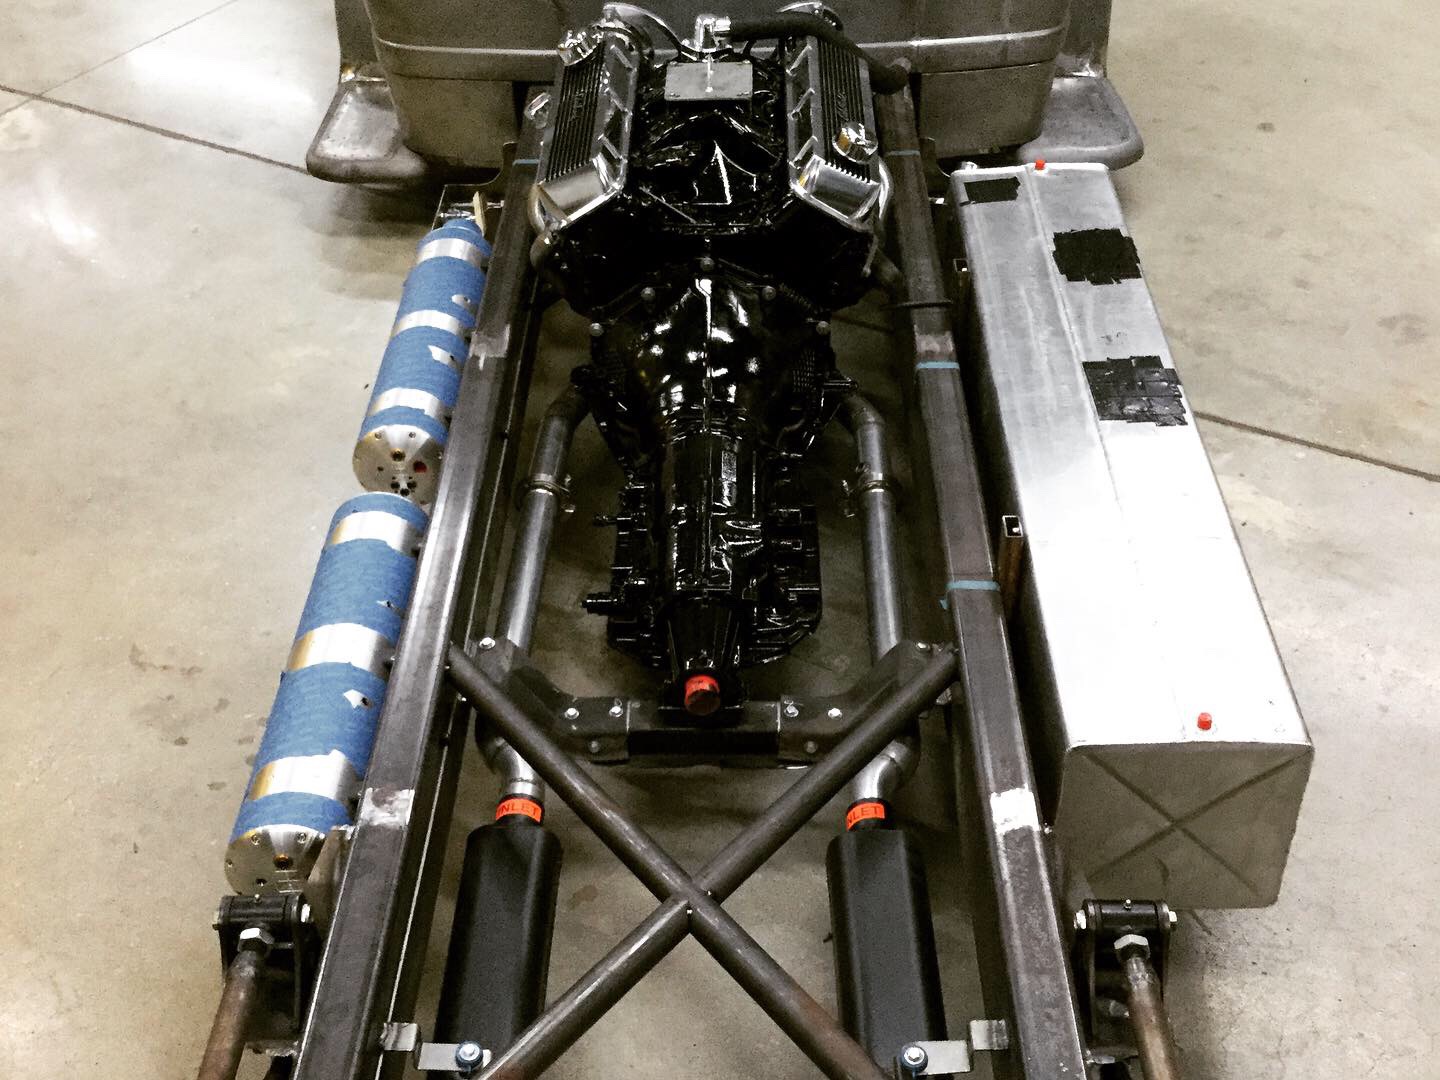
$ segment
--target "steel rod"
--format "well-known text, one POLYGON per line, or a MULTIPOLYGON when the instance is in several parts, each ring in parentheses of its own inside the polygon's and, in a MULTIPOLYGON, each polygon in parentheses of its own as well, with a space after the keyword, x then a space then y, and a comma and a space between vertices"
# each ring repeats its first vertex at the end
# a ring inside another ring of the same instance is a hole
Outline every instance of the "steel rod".
POLYGON ((660 906, 567 990, 548 1005, 538 1018, 480 1074, 480 1080, 527 1080, 540 1074, 573 1044, 689 934, 689 904, 682 898, 671 898, 660 906))
POLYGON ((923 668, 864 716, 845 738, 816 763, 805 770, 803 775, 705 866, 695 877, 696 884, 722 901, 760 867, 902 729, 933 703, 955 679, 955 655, 949 647, 937 647, 923 668))
POLYGON ((693 906, 690 921, 692 931, 699 942, 830 1080, 889 1080, 890 1074, 871 1059, 867 1051, 842 1028, 835 1018, 808 993, 730 916, 707 896, 693 906))
POLYGON ((954 662, 949 650, 939 650, 917 678, 909 680, 880 705, 693 880, 645 832, 627 820, 623 812, 520 706, 508 698, 459 648, 451 648, 451 677, 477 708, 636 875, 666 902, 547 1010, 483 1075, 498 1080, 533 1076, 553 1060, 686 935, 684 927, 676 934, 671 910, 679 906, 698 939, 826 1073, 837 1080, 879 1080, 885 1075, 827 1012, 774 961, 718 903, 752 873, 845 784, 892 734, 922 711, 954 678, 954 662))
POLYGON ((450 675, 484 719, 536 770, 545 782, 657 897, 662 900, 693 887, 688 874, 594 782, 575 761, 457 646, 450 647, 450 675))
POLYGON ((910 93, 906 91, 876 99, 883 150, 895 181, 890 230, 906 290, 896 315, 911 337, 914 389, 928 457, 945 579, 943 593, 959 654, 959 703, 956 746, 957 773, 964 779, 960 824, 983 849, 992 888, 976 893, 978 925, 993 921, 993 930, 977 932, 977 945, 987 964, 986 992, 998 1012, 1012 1019, 1012 1053, 1026 1078, 1085 1077, 1087 1064, 1046 845, 1006 633, 1004 611, 992 561, 988 524, 947 295, 910 93))
POLYGON ((255 950, 243 950, 238 952, 228 967, 222 994, 197 1075, 197 1080, 234 1080, 246 1045, 249 1024, 259 1000, 260 976, 264 962, 263 954, 255 950))
POLYGON ((1181 1080, 1179 1057, 1167 1011, 1163 1000, 1161 982, 1142 948, 1130 948, 1122 951, 1121 960, 1126 981, 1129 1018, 1146 1080, 1181 1080))

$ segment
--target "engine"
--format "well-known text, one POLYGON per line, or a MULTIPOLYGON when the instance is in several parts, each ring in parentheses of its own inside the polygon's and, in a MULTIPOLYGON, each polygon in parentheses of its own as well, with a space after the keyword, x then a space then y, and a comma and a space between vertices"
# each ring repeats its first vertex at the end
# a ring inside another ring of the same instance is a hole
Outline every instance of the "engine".
POLYGON ((610 587, 587 598, 587 610, 607 616, 610 645, 666 673, 663 707, 719 723, 745 698, 741 669, 782 657, 818 624, 822 609, 815 509, 799 482, 797 466, 852 385, 837 369, 829 338, 830 316, 865 292, 890 181, 877 149, 867 66, 862 58, 825 37, 801 36, 763 43, 732 40, 727 21, 702 16, 689 43, 624 5, 611 5, 599 23, 567 37, 548 113, 531 212, 539 235, 531 255, 544 276, 591 326, 591 360, 572 374, 626 479, 607 523, 617 531, 610 587))

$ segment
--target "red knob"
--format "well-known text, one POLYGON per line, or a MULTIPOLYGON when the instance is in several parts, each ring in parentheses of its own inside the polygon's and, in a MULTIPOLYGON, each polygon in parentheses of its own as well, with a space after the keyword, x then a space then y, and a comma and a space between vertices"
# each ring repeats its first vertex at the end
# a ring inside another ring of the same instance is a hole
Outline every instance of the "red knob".
POLYGON ((720 685, 714 677, 704 674, 696 674, 687 678, 684 687, 684 707, 690 714, 698 716, 707 716, 715 712, 721 705, 720 685))

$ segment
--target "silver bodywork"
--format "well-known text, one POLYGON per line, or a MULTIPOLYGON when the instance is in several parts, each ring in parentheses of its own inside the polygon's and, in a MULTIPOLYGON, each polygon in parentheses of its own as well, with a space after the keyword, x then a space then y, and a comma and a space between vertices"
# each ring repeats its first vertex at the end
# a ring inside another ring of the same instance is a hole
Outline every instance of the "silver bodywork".
MULTIPOLYGON (((1022 573, 1017 647, 1025 662, 1028 717, 1049 816, 1071 870, 1088 879, 1090 896, 1161 896, 1182 907, 1257 906, 1275 900, 1310 766, 1311 748, 1194 420, 1100 419, 1085 366, 1124 358, 1156 358, 1167 380, 1174 366, 1146 283, 1137 275, 1101 285, 1062 274, 1055 255, 1056 234, 1125 229, 1108 171, 1099 165, 962 170, 951 181, 973 285, 973 314, 981 361, 979 397, 985 443, 1000 451, 991 514, 1018 514, 1028 546, 1022 573)), ((1174 398, 1189 412, 1177 382, 1174 398)))
MULTIPOLYGON (((504 143, 515 138, 522 87, 549 82, 554 75, 554 44, 567 31, 590 25, 602 14, 599 0, 565 0, 475 4, 470 0, 335 0, 341 51, 341 82, 306 160, 312 173, 339 182, 419 182, 433 166, 499 167, 504 143)), ((922 134, 934 140, 942 157, 1017 146, 1020 160, 1101 160, 1118 167, 1136 160, 1143 149, 1134 125, 1104 73, 1111 0, 987 0, 972 3, 926 4, 916 0, 829 0, 850 35, 883 62, 905 59, 915 72, 922 134)), ((652 0, 647 6, 672 27, 688 29, 700 13, 715 10, 734 17, 771 14, 783 5, 777 0, 738 0, 720 5, 673 0, 652 0)))

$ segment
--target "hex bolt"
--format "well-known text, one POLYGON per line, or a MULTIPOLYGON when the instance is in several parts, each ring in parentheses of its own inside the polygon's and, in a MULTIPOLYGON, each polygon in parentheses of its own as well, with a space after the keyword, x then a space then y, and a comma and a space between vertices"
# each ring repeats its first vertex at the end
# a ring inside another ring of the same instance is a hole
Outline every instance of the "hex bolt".
POLYGON ((604 334, 604 326, 599 322, 592 322, 589 326, 589 330, 590 336, 597 338, 604 334))
POLYGON ((237 937, 237 948, 241 951, 256 951, 263 954, 268 953, 275 943, 275 938, 268 930, 260 926, 252 926, 241 929, 237 937))
POLYGON ((618 702, 611 706, 608 712, 610 717, 618 719, 624 715, 624 707, 618 702))
POLYGON ((901 1052, 901 1061, 907 1068, 917 1072, 925 1067, 928 1061, 928 1056, 923 1048, 917 1045, 912 1044, 905 1046, 901 1052))
POLYGON ((793 702, 787 702, 783 707, 783 713, 785 717, 793 719, 799 715, 799 709, 793 702))
POLYGON ((762 288, 762 299, 768 302, 775 300, 778 294, 776 288, 771 285, 767 285, 762 288))
POLYGON ((807 740, 804 744, 803 748, 806 754, 813 756, 818 752, 818 744, 813 740, 807 740))
POLYGON ((656 300, 657 293, 654 287, 650 286, 645 286, 641 291, 641 297, 644 302, 648 303, 652 303, 656 300))
POLYGON ((815 323, 815 331, 817 335, 824 337, 829 335, 830 331, 830 322, 822 320, 815 323))
POLYGON ((565 719, 573 721, 579 718, 580 712, 578 708, 572 706, 566 708, 562 714, 565 719))
POLYGON ((588 744, 587 748, 590 754, 598 754, 602 748, 602 743, 598 740, 591 740, 588 744))
POLYGON ((832 720, 838 720, 842 718, 843 712, 839 707, 831 707, 827 712, 828 718, 832 720))
POLYGON ((1150 955, 1150 943, 1144 936, 1136 934, 1127 934, 1119 937, 1115 940, 1114 947, 1115 953, 1123 959, 1127 952, 1136 951, 1148 959, 1150 955))
POLYGON ((482 1048, 477 1042, 467 1041, 457 1045, 454 1055, 455 1063, 462 1075, 470 1075, 483 1064, 484 1052, 482 1048))
POLYGON ((496 640, 492 637, 486 636, 479 640, 479 648, 482 650, 489 650, 495 648, 496 644, 496 640))

